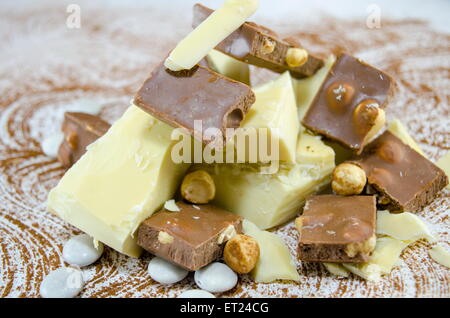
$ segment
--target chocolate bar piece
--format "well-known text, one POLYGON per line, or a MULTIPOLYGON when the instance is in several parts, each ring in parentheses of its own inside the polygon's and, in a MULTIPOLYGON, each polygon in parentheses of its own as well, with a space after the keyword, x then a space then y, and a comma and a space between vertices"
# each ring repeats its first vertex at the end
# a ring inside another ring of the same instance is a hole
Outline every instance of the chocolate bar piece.
POLYGON ((418 211, 432 201, 438 192, 444 188, 448 183, 448 179, 445 173, 441 169, 407 145, 389 131, 386 131, 365 148, 362 154, 356 158, 353 162, 359 165, 365 172, 367 176, 369 191, 372 190, 379 194, 378 203, 383 209, 387 209, 393 212, 397 212, 408 211, 413 212, 418 211))
POLYGON ((70 168, 86 151, 86 147, 97 139, 105 134, 111 125, 97 116, 85 113, 75 112, 66 112, 64 115, 64 120, 62 126, 62 130, 65 137, 58 151, 58 159, 65 167, 70 168))
POLYGON ((140 226, 138 233, 138 244, 151 253, 191 271, 197 270, 212 262, 221 256, 223 251, 224 243, 233 236, 238 233, 242 233, 242 218, 212 205, 201 205, 195 206, 179 201, 176 204, 180 210, 179 212, 172 212, 165 209, 146 219, 140 226))
POLYGON ((142 86, 135 97, 134 103, 148 113, 172 126, 184 128, 197 139, 205 143, 212 141, 221 133, 225 138, 225 128, 238 128, 245 115, 255 100, 255 96, 249 86, 230 79, 200 65, 188 70, 177 72, 170 71, 160 64, 142 86), (215 129, 215 133, 201 138, 200 131, 194 132, 194 121, 202 120, 202 131, 211 128, 215 129))
POLYGON ((303 215, 296 219, 296 227, 300 234, 298 250, 298 256, 300 260, 305 261, 332 262, 350 262, 355 263, 366 262, 375 247, 376 238, 375 234, 376 214, 376 203, 375 196, 347 196, 325 195, 317 195, 309 198, 305 204, 303 215))
MULTIPOLYGON (((230 35, 217 46, 216 49, 241 61, 261 67, 267 68, 280 73, 289 70, 294 77, 299 78, 307 77, 312 75, 323 66, 323 61, 315 56, 309 55, 305 63, 299 66, 292 67, 287 64, 286 59, 289 48, 301 48, 300 43, 286 39, 280 39, 278 35, 273 31, 269 29, 251 22, 245 22, 241 27, 230 35)), ((195 28, 209 16, 214 11, 200 4, 196 4, 193 9, 193 27, 195 28)))
POLYGON ((384 108, 392 94, 394 85, 391 78, 383 72, 367 64, 352 56, 342 53, 335 62, 309 108, 302 122, 304 126, 316 133, 323 135, 332 140, 336 141, 357 153, 361 152, 364 146, 376 132, 372 128, 377 125, 382 114, 383 121, 380 129, 384 124, 384 108))

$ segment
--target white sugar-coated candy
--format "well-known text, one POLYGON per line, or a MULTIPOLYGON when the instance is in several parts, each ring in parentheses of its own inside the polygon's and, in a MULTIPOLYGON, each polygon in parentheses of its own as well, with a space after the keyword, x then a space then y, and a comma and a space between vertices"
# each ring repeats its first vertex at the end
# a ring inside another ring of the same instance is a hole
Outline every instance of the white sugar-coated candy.
POLYGON ((238 278, 236 273, 231 270, 227 265, 218 262, 214 262, 199 270, 195 272, 194 277, 196 283, 200 288, 210 292, 224 292, 229 290, 233 288, 237 283, 238 278))
POLYGON ((43 140, 41 145, 43 153, 46 155, 52 158, 56 158, 58 153, 59 146, 60 146, 64 138, 64 136, 61 131, 51 135, 43 140))
POLYGON ((180 294, 177 298, 214 298, 216 297, 212 294, 204 290, 198 289, 194 289, 192 290, 188 290, 180 294))
POLYGON ((99 259, 102 254, 104 249, 103 244, 99 241, 97 249, 94 245, 93 238, 86 234, 82 234, 73 237, 67 241, 63 248, 63 259, 68 263, 72 265, 87 266, 93 263, 99 259))
POLYGON ((41 297, 46 298, 72 298, 78 295, 81 291, 83 287, 84 283, 81 271, 77 269, 68 267, 63 267, 58 269, 51 272, 45 277, 40 286, 40 293, 41 297))
POLYGON ((73 102, 73 104, 69 106, 68 110, 66 111, 76 112, 80 112, 87 113, 92 115, 96 115, 100 113, 102 106, 100 103, 93 100, 87 99, 80 99, 78 100, 73 102))
POLYGON ((188 271, 184 269, 165 260, 158 257, 154 257, 149 263, 148 268, 148 272, 151 278, 156 281, 162 284, 173 284, 182 280, 188 275, 188 271))

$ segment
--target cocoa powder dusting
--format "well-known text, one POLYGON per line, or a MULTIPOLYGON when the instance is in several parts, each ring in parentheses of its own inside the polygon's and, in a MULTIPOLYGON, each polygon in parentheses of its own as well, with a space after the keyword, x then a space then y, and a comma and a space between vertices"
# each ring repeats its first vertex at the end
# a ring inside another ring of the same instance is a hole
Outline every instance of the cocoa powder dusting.
MULTIPOLYGON (((81 99, 90 99, 103 105, 101 116, 110 122, 122 115, 134 93, 152 69, 187 31, 190 16, 178 21, 157 7, 146 10, 120 7, 109 9, 90 7, 85 8, 82 29, 68 30, 63 22, 64 8, 44 8, 0 13, 0 91, 0 216, 0 297, 38 297, 40 281, 50 271, 64 265, 61 255, 64 242, 79 231, 46 210, 46 198, 49 190, 54 187, 65 171, 60 164, 44 155, 40 147, 42 140, 60 129, 64 111, 81 99), (174 34, 158 35, 158 29, 174 29, 174 34)), ((367 29, 361 20, 341 20, 327 16, 319 16, 316 23, 284 25, 280 22, 257 21, 300 41, 303 45, 324 57, 333 52, 347 51, 389 73, 397 82, 397 94, 387 108, 388 118, 398 117, 404 123, 430 159, 435 161, 450 148, 450 35, 433 31, 425 22, 414 20, 383 20, 381 29, 367 29)), ((429 245, 421 240, 405 250, 398 267, 378 283, 367 282, 354 276, 344 280, 332 276, 319 264, 295 262, 302 279, 297 283, 281 281, 271 284, 256 284, 245 275, 240 278, 238 286, 224 295, 232 297, 405 297, 450 297, 449 270, 431 260, 427 252, 429 245)), ((169 287, 158 284, 147 275, 146 267, 151 256, 147 254, 139 259, 133 259, 106 248, 103 257, 95 264, 84 269, 86 284, 80 297, 174 297, 186 289, 195 287, 192 273, 182 282, 169 287)), ((450 190, 443 190, 433 203, 418 214, 426 220, 443 243, 449 243, 450 190)), ((296 255, 297 236, 292 222, 275 230, 286 242, 292 254, 296 255)), ((263 80, 258 69, 252 79, 254 83, 263 80)))

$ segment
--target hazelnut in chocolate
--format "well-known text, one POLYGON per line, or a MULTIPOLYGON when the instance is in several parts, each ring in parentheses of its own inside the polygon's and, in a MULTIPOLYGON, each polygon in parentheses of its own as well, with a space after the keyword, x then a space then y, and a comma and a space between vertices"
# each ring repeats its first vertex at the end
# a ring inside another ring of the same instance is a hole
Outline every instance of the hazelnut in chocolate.
POLYGON ((375 247, 376 238, 375 234, 376 218, 376 203, 375 196, 347 196, 325 195, 317 195, 309 198, 306 203, 303 214, 295 220, 296 227, 300 234, 298 250, 298 256, 300 260, 305 261, 330 262, 348 262, 357 263, 366 262, 375 247))
POLYGON ((85 113, 75 112, 65 112, 64 119, 62 126, 62 130, 64 134, 64 139, 58 150, 58 159, 65 167, 70 168, 86 151, 86 147, 93 142, 105 134, 111 125, 97 116, 85 113))
POLYGON ((338 142, 357 153, 361 152, 363 148, 385 124, 385 114, 384 109, 393 90, 394 85, 391 78, 383 72, 367 64, 352 56, 342 53, 337 59, 321 86, 302 122, 304 126, 316 133, 338 142))
MULTIPOLYGON (((323 66, 323 60, 309 54, 298 42, 286 39, 282 39, 273 31, 265 27, 249 22, 245 22, 242 26, 231 34, 216 47, 217 50, 246 63, 269 69, 279 73, 289 70, 294 77, 299 78, 307 77, 312 75, 323 66)), ((214 11, 200 4, 194 5, 193 26, 195 28, 209 16, 214 11)))
POLYGON ((191 271, 197 270, 207 265, 222 256, 224 244, 235 235, 242 232, 242 218, 212 205, 202 205, 196 206, 179 201, 176 204, 180 210, 179 212, 172 212, 165 209, 146 219, 140 226, 138 232, 138 244, 151 253, 191 271))
POLYGON ((194 131, 194 121, 201 121, 202 131, 212 128, 216 130, 216 134, 212 133, 209 138, 203 137, 200 141, 208 143, 218 137, 219 130, 224 138, 226 128, 238 128, 245 115, 255 100, 255 96, 250 87, 240 82, 232 80, 213 71, 201 65, 197 65, 190 70, 175 72, 166 69, 163 64, 160 64, 142 86, 135 97, 134 104, 158 119, 174 127, 184 128, 198 140, 202 132, 194 131))
POLYGON ((381 208, 396 212, 408 211, 413 212, 418 211, 423 207, 427 205, 435 198, 436 194, 448 184, 448 179, 444 171, 404 143, 398 138, 390 132, 386 131, 365 148, 362 154, 352 161, 361 167, 366 173, 369 190, 378 194, 378 203, 381 208))

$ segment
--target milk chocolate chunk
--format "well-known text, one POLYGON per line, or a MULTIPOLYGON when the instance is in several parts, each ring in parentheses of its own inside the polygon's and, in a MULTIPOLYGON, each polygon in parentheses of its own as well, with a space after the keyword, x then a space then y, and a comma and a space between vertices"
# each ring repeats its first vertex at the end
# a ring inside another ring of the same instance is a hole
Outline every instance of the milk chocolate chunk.
POLYGON ((386 106, 393 91, 394 84, 391 78, 383 72, 367 64, 352 56, 342 53, 335 62, 310 106, 302 122, 304 126, 316 133, 338 142, 357 153, 361 152, 364 147, 370 140, 384 125, 385 117, 383 108, 386 106))
POLYGON ((138 233, 138 244, 151 253, 191 271, 197 270, 207 265, 222 256, 224 243, 237 233, 242 233, 242 218, 212 205, 203 205, 195 206, 180 201, 176 203, 180 210, 179 212, 172 212, 165 209, 146 219, 140 226, 138 233))
POLYGON ((64 134, 64 139, 58 150, 58 159, 65 167, 70 168, 86 151, 86 147, 93 142, 105 134, 111 125, 97 116, 85 113, 75 112, 65 112, 64 119, 62 126, 62 130, 64 134))
MULTIPOLYGON (((243 62, 266 68, 281 73, 289 69, 293 77, 300 78, 307 77, 312 75, 323 66, 323 60, 309 54, 298 42, 288 39, 282 39, 273 31, 267 28, 251 22, 245 22, 242 26, 230 35, 217 46, 216 49, 243 62), (289 52, 290 49, 300 50, 306 54, 306 58, 297 60, 298 62, 293 64, 289 63, 291 59, 290 57, 294 51, 289 52)), ((194 28, 207 18, 214 11, 200 4, 196 4, 193 9, 193 22, 192 24, 194 28)))
POLYGON ((298 250, 298 256, 300 260, 305 261, 332 262, 338 262, 342 263, 347 262, 358 263, 367 261, 375 246, 376 203, 375 196, 347 196, 325 195, 317 195, 309 198, 306 203, 304 210, 303 215, 296 219, 296 227, 300 234, 298 250))
POLYGON ((442 170, 430 161, 411 148, 390 132, 386 131, 365 148, 362 154, 356 158, 353 162, 359 165, 366 172, 369 191, 373 191, 378 194, 378 203, 381 208, 396 212, 408 211, 413 212, 418 211, 422 208, 430 203, 436 196, 438 192, 448 184, 448 178, 442 170))
POLYGON ((255 96, 250 87, 240 82, 232 80, 213 71, 201 65, 197 65, 190 70, 175 72, 168 70, 161 63, 142 86, 135 97, 134 104, 158 119, 174 127, 184 128, 197 139, 205 143, 209 143, 221 134, 224 138, 226 128, 238 128, 242 120, 255 100, 255 96), (201 130, 204 132, 209 129, 214 131, 210 134, 202 138, 199 129, 194 134, 194 121, 201 121, 201 130))

